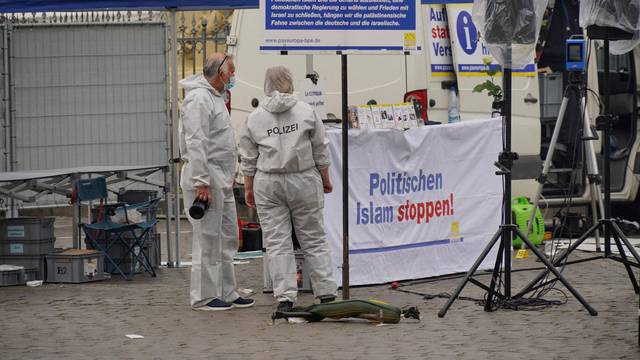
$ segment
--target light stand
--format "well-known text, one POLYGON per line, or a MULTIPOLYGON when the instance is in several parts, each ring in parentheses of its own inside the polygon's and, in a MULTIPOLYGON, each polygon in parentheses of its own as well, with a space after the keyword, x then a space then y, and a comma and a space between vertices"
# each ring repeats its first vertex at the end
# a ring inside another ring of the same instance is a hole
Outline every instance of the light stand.
MULTIPOLYGON (((511 170, 514 161, 518 159, 518 154, 511 151, 511 108, 512 74, 511 65, 504 67, 503 76, 503 92, 504 96, 503 113, 503 130, 505 134, 503 148, 495 165, 501 170, 495 173, 504 177, 503 212, 503 222, 499 228, 465 276, 452 295, 438 313, 438 317, 444 317, 450 307, 460 294, 469 281, 488 292, 484 307, 484 311, 493 311, 492 305, 494 296, 503 301, 508 301, 512 299, 511 292, 511 256, 512 236, 517 235, 545 266, 550 271, 554 274, 588 311, 594 317, 597 313, 561 274, 545 256, 519 229, 517 225, 513 224, 511 208, 511 170), (493 270, 490 286, 483 284, 472 277, 496 243, 500 239, 499 250, 493 270), (501 289, 501 284, 504 284, 504 289, 501 289), (504 271, 500 270, 504 266, 504 271)), ((505 63, 511 64, 511 50, 509 46, 505 63)))
POLYGON ((344 301, 350 299, 349 284, 350 267, 349 264, 349 235, 348 196, 349 192, 348 171, 348 81, 347 55, 340 53, 341 59, 341 73, 342 95, 342 182, 343 190, 342 194, 343 210, 342 216, 343 226, 343 253, 342 276, 342 297, 344 301))
MULTIPOLYGON (((623 40, 630 39, 632 35, 616 28, 589 26, 587 32, 590 39, 604 40, 604 94, 605 114, 598 117, 596 121, 597 130, 603 130, 604 144, 603 158, 604 166, 603 180, 604 194, 604 218, 590 228, 568 248, 566 252, 552 263, 556 266, 560 264, 592 234, 602 228, 604 233, 604 246, 605 250, 604 257, 623 263, 636 294, 640 293, 639 285, 633 273, 632 267, 640 268, 640 256, 621 230, 618 224, 618 219, 611 219, 610 159, 610 147, 611 125, 613 118, 610 107, 610 86, 609 82, 610 76, 610 67, 609 41, 614 40, 623 40), (616 256, 611 253, 611 237, 613 237, 620 256, 616 256), (623 246, 624 243, 636 262, 629 261, 623 246)), ((520 297, 527 293, 547 285, 556 280, 554 279, 539 284, 547 276, 548 270, 541 273, 514 297, 520 297)))

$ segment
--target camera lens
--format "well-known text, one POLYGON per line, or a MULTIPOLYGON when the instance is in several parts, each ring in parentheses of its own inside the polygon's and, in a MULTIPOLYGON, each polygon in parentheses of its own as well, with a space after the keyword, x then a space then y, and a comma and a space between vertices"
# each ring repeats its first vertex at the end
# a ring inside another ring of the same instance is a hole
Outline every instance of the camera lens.
POLYGON ((197 199, 195 199, 192 205, 189 209, 189 215, 194 219, 198 220, 202 218, 209 207, 207 203, 201 200, 197 199))

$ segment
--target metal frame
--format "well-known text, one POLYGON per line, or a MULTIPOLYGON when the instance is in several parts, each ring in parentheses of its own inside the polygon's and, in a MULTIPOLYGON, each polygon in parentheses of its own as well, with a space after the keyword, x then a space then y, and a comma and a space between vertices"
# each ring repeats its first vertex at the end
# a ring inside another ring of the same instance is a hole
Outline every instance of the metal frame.
MULTIPOLYGON (((9 205, 4 205, 6 210, 16 211, 10 207, 15 205, 16 200, 25 203, 34 202, 43 196, 51 194, 57 194, 71 198, 76 181, 81 178, 97 175, 106 177, 108 189, 112 194, 119 194, 128 186, 132 184, 143 184, 156 187, 162 190, 165 199, 166 225, 166 234, 167 248, 171 250, 171 235, 170 220, 173 215, 170 206, 169 195, 171 188, 168 175, 169 171, 169 165, 155 165, 153 166, 103 166, 83 167, 44 171, 12 172, 0 173, 0 197, 9 200, 9 205), (152 176, 162 173, 164 181, 153 180, 152 176)), ((74 209, 73 224, 73 248, 80 248, 80 240, 79 221, 80 207, 79 203, 70 203, 74 209)), ((179 233, 175 233, 175 246, 180 247, 179 233)), ((170 257, 167 262, 175 261, 170 257)))

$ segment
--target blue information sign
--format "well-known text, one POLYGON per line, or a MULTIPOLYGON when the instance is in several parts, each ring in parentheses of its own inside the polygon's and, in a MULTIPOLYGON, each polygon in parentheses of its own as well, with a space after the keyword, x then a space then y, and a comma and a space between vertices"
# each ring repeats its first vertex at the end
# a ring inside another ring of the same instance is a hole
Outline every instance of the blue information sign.
POLYGON ((311 53, 316 52, 347 51, 360 52, 408 52, 420 50, 417 22, 419 15, 419 0, 262 0, 261 8, 264 13, 264 38, 260 47, 261 51, 294 51, 311 53))

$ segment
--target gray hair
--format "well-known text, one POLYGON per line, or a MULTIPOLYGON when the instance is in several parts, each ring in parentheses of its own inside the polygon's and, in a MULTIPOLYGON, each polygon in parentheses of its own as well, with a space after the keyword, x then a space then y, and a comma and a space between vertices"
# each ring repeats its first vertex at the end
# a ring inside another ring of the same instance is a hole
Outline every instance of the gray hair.
POLYGON ((283 66, 275 66, 267 69, 265 74, 264 89, 265 94, 269 95, 275 91, 282 93, 286 93, 291 94, 294 90, 293 81, 293 77, 291 71, 287 68, 283 66))
POLYGON ((234 60, 232 55, 226 55, 223 57, 215 56, 211 56, 206 59, 203 68, 203 72, 204 76, 209 78, 217 76, 218 72, 218 68, 228 73, 229 69, 230 60, 234 60), (219 66, 222 64, 222 67, 219 66))

